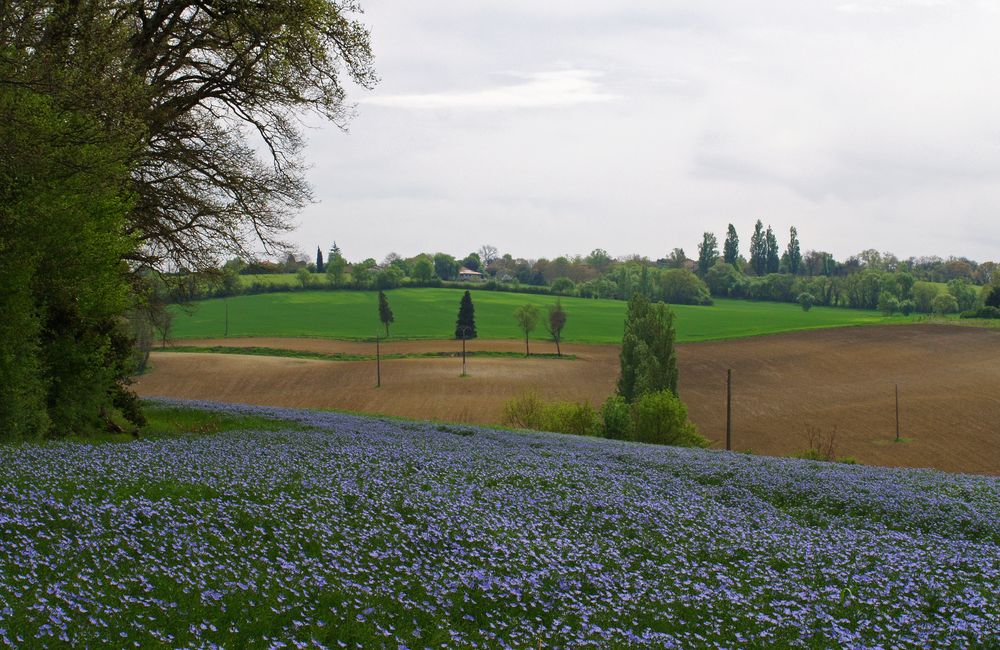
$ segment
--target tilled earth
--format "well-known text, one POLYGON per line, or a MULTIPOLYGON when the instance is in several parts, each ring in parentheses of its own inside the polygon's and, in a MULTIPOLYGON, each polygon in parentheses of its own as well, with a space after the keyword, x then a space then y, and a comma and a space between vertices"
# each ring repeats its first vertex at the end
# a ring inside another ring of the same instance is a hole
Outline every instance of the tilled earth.
MULTIPOLYGON (((767 455, 790 455, 810 447, 810 439, 832 442, 837 456, 851 456, 864 463, 893 466, 928 467, 961 472, 1000 474, 1000 331, 939 325, 909 325, 827 329, 719 342, 679 344, 680 392, 701 432, 722 448, 725 444, 726 369, 733 369, 733 449, 767 455), (899 386, 901 442, 895 442, 895 384, 899 386)), ((501 422, 504 401, 533 388, 544 398, 601 403, 614 389, 618 371, 618 346, 566 344, 562 350, 576 359, 469 357, 467 377, 461 377, 461 358, 385 359, 381 365, 382 387, 375 389, 375 361, 325 361, 279 357, 189 353, 153 353, 152 371, 138 378, 135 388, 140 395, 294 407, 331 408, 414 418, 488 424, 501 422)), ((330 353, 374 354, 374 344, 316 339, 252 339, 182 340, 182 345, 263 347, 330 353)), ((460 352, 460 341, 389 341, 382 344, 382 353, 460 352)), ((469 351, 524 351, 523 340, 475 341, 468 342, 469 351)), ((555 352, 553 343, 531 342, 533 353, 555 352)))

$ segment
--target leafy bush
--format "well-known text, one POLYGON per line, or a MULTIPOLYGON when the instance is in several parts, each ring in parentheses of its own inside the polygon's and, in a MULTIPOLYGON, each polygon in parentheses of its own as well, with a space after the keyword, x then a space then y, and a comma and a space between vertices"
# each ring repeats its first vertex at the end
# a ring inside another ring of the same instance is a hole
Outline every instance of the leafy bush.
POLYGON ((915 310, 922 313, 930 313, 933 309, 933 301, 940 292, 939 286, 935 284, 927 282, 916 282, 913 287, 912 293, 915 310))
POLYGON ((941 315, 955 313, 959 311, 959 304, 955 297, 948 293, 941 293, 934 298, 932 302, 932 309, 934 314, 941 315))
POLYGON ((984 306, 977 309, 968 310, 961 313, 960 317, 964 319, 974 318, 993 319, 1000 319, 1000 308, 989 306, 984 306))
POLYGON ((911 300, 907 299, 900 302, 899 305, 899 311, 905 316, 909 316, 915 309, 915 303, 911 300))
POLYGON ((602 435, 608 438, 624 440, 628 438, 631 426, 631 410, 625 399, 619 395, 613 395, 605 401, 600 413, 602 421, 602 435))
POLYGON ((705 305, 712 305, 712 300, 707 285, 693 273, 685 269, 667 269, 660 276, 660 284, 664 302, 672 304, 705 305))
POLYGON ((808 312, 814 304, 815 300, 812 294, 805 292, 800 293, 797 300, 799 304, 804 312, 808 312))
POLYGON ((890 316, 899 309, 899 301, 895 296, 884 290, 880 295, 878 302, 878 310, 886 316, 890 316))
POLYGON ((535 391, 529 390, 510 400, 504 405, 504 422, 518 428, 549 431, 580 435, 597 435, 601 430, 599 414, 589 403, 559 402, 545 403, 535 391))
POLYGON ((680 399, 669 390, 644 393, 632 406, 632 415, 631 438, 639 442, 697 447, 709 447, 709 441, 700 435, 693 423, 688 420, 686 407, 680 399))
POLYGON ((587 402, 580 403, 568 402, 554 402, 543 406, 543 430, 579 435, 597 435, 601 429, 599 416, 595 409, 587 402))
POLYGON ((542 428, 545 405, 534 390, 529 390, 505 402, 503 418, 505 423, 518 428, 531 429, 538 429, 542 428))

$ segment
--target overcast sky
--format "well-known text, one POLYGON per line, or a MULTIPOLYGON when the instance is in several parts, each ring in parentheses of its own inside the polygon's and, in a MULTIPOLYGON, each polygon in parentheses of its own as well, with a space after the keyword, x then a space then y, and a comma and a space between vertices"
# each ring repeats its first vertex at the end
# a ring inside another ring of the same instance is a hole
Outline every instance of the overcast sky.
POLYGON ((374 91, 351 90, 357 113, 346 134, 330 124, 308 129, 306 155, 318 203, 305 209, 290 240, 310 255, 336 240, 349 260, 440 251, 462 256, 488 243, 517 257, 552 257, 604 248, 615 256, 638 253, 655 259, 680 246, 693 258, 704 231, 714 232, 722 242, 728 222, 736 225, 744 256, 756 218, 772 225, 783 248, 791 225, 797 227, 803 249, 824 249, 841 259, 868 247, 910 255, 966 256, 981 261, 1000 257, 1000 2, 949 0, 700 0, 696 1, 484 0, 361 0, 372 35, 380 83, 374 91))

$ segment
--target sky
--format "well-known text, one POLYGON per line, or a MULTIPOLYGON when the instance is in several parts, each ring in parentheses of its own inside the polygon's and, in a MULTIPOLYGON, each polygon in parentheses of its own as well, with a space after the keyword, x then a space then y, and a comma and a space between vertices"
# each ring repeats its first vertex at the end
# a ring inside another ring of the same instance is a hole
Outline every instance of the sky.
POLYGON ((721 245, 729 222, 736 227, 745 256, 755 220, 772 225, 782 248, 795 225, 803 250, 827 250, 840 260, 869 247, 905 257, 931 255, 1000 260, 1000 2, 948 0, 700 0, 696 1, 486 0, 360 0, 371 32, 379 83, 374 90, 348 89, 355 113, 346 130, 308 119, 305 156, 317 202, 304 210, 288 239, 308 256, 337 242, 348 260, 442 251, 461 257, 487 244, 521 258, 583 254, 600 247, 615 256, 665 257, 677 246, 694 258, 703 232, 715 232, 721 245))

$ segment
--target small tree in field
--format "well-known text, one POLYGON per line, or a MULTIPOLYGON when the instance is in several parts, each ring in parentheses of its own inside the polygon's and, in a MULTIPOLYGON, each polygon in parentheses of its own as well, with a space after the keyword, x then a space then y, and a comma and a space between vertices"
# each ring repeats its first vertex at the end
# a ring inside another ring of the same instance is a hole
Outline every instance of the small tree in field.
POLYGON ((560 347, 561 335, 566 323, 567 317, 566 313, 561 304, 561 300, 557 298, 555 305, 549 307, 546 327, 556 343, 557 349, 557 356, 561 356, 561 349, 560 347))
POLYGON ((514 314, 515 319, 525 335, 526 353, 526 357, 530 355, 529 348, 529 335, 536 327, 539 315, 537 307, 529 304, 519 306, 515 309, 514 314))
POLYGON ((455 339, 471 339, 477 337, 474 313, 474 306, 472 301, 470 292, 466 290, 461 300, 458 316, 456 323, 455 339))
POLYGON ((815 300, 814 296, 812 294, 807 292, 799 293, 797 300, 803 311, 808 312, 814 304, 815 300))
POLYGON ((394 316, 384 292, 379 291, 378 296, 378 308, 380 321, 384 325, 387 337, 388 337, 390 324, 394 322, 394 316))

